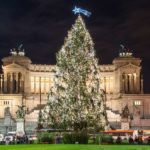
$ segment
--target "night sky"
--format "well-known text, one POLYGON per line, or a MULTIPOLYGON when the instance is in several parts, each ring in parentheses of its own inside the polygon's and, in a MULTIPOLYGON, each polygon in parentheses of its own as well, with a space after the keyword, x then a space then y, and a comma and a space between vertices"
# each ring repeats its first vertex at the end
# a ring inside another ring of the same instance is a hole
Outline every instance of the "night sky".
POLYGON ((0 0, 0 59, 4 57, 9 55, 10 49, 17 47, 22 43, 25 49, 26 55, 31 58, 33 63, 44 64, 55 64, 55 56, 56 52, 60 49, 63 43, 68 31, 74 23, 77 16, 72 13, 72 10, 75 5, 86 9, 92 12, 91 18, 83 17, 85 22, 88 29, 92 37, 94 42, 97 55, 101 64, 111 63, 113 59, 118 56, 118 52, 120 48, 119 45, 122 44, 131 49, 136 57, 140 57, 142 60, 143 70, 142 70, 145 82, 145 92, 150 92, 150 66, 149 68, 150 60, 150 0, 0 0))

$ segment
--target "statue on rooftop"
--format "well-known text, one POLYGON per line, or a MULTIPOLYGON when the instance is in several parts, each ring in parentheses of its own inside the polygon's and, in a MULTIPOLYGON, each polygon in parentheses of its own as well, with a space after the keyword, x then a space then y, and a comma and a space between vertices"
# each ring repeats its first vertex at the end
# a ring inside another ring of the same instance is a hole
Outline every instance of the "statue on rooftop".
POLYGON ((120 44, 121 49, 119 51, 119 56, 122 57, 131 57, 133 53, 132 52, 131 50, 126 47, 122 44, 120 44))

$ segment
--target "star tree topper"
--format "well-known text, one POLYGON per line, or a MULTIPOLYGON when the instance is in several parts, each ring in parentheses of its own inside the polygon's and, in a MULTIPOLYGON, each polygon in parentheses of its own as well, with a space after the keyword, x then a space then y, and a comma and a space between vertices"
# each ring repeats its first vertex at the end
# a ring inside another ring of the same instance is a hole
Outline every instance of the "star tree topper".
POLYGON ((90 17, 90 16, 92 13, 86 10, 75 6, 76 7, 72 10, 74 13, 75 14, 81 14, 81 13, 88 17, 90 17))

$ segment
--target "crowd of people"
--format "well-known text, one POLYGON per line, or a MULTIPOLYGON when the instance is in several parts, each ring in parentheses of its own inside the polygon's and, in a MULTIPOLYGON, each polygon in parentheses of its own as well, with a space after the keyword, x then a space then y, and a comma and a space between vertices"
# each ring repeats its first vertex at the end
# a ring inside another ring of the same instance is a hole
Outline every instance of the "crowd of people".
POLYGON ((26 135, 22 136, 13 136, 12 138, 8 136, 9 137, 4 138, 4 140, 2 140, 0 144, 7 144, 5 145, 14 144, 32 144, 33 142, 33 140, 31 139, 26 135))
MULTIPOLYGON (((137 144, 141 145, 142 144, 146 144, 150 145, 150 136, 146 139, 143 138, 143 136, 135 136, 135 138, 134 138, 131 136, 129 136, 128 141, 129 144, 137 144)), ((122 144, 123 141, 120 136, 118 136, 115 142, 117 144, 122 144)))
MULTIPOLYGON (((131 135, 126 138, 122 138, 119 134, 119 136, 116 136, 118 137, 114 139, 113 136, 109 136, 109 138, 106 138, 108 139, 100 143, 102 144, 104 142, 105 144, 105 142, 109 144, 134 144, 132 145, 136 144, 140 145, 144 144, 146 144, 150 145, 150 136, 145 137, 141 135, 132 137, 131 135)), ((17 136, 16 135, 12 136, 12 138, 8 137, 4 138, 4 140, 0 142, 0 144, 7 144, 5 145, 14 144, 33 144, 34 142, 34 140, 29 136, 25 135, 21 136, 17 136)), ((60 136, 56 135, 54 141, 55 145, 56 144, 64 143, 62 141, 62 136, 60 136)), ((96 136, 93 136, 93 142, 96 143, 96 136)))

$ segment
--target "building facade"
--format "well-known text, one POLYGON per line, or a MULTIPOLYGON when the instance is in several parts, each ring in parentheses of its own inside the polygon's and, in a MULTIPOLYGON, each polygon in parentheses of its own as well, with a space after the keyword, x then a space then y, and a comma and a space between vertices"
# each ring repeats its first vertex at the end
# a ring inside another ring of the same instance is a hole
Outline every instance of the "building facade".
MULTIPOLYGON (((46 65, 32 64, 31 59, 25 56, 25 52, 21 50, 17 50, 13 49, 8 57, 4 57, 2 60, 2 73, 0 76, 0 130, 10 130, 15 129, 15 125, 16 113, 18 106, 25 105, 26 107, 26 114, 25 118, 26 128, 29 130, 35 128, 37 125, 37 121, 39 110, 43 108, 47 102, 49 90, 53 85, 54 81, 54 77, 55 65, 46 65), (7 120, 7 113, 9 113, 11 119, 7 120)), ((130 128, 136 128, 141 129, 150 128, 150 94, 144 94, 143 87, 143 79, 141 73, 142 66, 141 65, 141 59, 133 57, 131 52, 125 51, 119 52, 119 56, 112 61, 112 64, 106 65, 99 65, 100 75, 100 83, 101 89, 105 90, 106 98, 106 106, 108 119, 112 127, 117 128, 121 128, 122 110, 127 106, 129 110, 129 122, 130 128)))

